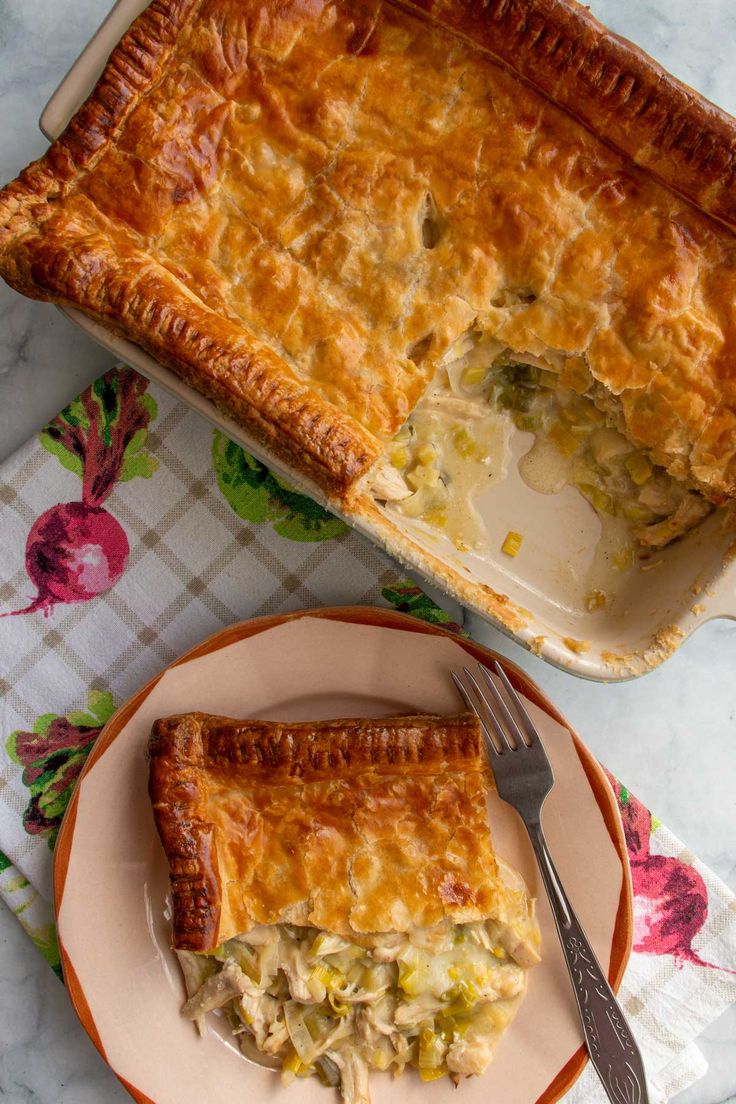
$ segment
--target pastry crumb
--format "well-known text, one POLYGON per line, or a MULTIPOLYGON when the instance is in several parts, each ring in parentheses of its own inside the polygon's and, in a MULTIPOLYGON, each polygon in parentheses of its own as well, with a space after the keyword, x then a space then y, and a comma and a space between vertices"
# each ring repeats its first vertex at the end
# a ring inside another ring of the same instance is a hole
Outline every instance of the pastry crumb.
POLYGON ((577 654, 582 654, 590 650, 591 644, 589 640, 580 640, 569 637, 563 637, 562 641, 569 650, 577 654))

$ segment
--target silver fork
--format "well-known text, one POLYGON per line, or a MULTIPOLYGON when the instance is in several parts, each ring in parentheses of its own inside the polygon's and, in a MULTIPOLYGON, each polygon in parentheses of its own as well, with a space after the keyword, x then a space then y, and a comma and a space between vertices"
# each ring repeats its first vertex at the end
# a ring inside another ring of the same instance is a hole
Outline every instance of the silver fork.
POLYGON ((500 797, 518 811, 528 831, 551 906, 577 1003, 588 1053, 612 1104, 649 1104, 646 1077, 640 1053, 615 996, 567 897, 548 849, 541 822, 543 804, 554 783, 554 775, 539 735, 522 702, 499 663, 495 661, 494 669, 503 690, 498 688, 486 667, 478 663, 478 678, 465 666, 461 672, 451 672, 455 684, 469 708, 479 716, 500 797))

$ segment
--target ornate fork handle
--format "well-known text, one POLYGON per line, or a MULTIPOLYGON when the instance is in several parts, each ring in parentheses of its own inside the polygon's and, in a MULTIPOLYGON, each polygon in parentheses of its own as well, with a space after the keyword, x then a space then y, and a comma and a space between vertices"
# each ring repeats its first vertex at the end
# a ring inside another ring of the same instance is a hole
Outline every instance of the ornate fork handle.
POLYGON ((548 849, 541 823, 527 825, 551 906, 573 987, 590 1056, 610 1100, 615 1104, 648 1104, 648 1095, 643 1063, 637 1046, 627 1026, 616 998, 565 893, 548 849))

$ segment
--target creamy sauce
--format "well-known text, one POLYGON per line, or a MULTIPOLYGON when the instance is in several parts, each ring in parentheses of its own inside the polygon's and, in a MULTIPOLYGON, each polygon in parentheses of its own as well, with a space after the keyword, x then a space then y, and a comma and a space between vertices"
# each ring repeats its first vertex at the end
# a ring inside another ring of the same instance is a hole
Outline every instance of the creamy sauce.
POLYGON ((572 471, 571 461, 566 457, 547 439, 541 436, 536 438, 530 450, 518 461, 518 469, 522 479, 531 489, 543 494, 557 494, 571 481, 572 471))
POLYGON ((584 591, 588 608, 591 612, 603 608, 608 605, 620 586, 621 578, 635 563, 634 547, 628 525, 624 519, 598 514, 601 525, 601 536, 595 548, 592 562, 584 580, 584 591))
MULTIPOLYGON (((406 517, 416 518, 446 535, 459 550, 483 551, 488 548, 487 533, 474 501, 480 492, 505 476, 509 458, 509 441, 514 427, 506 415, 476 401, 459 398, 446 391, 430 396, 417 410, 411 418, 412 439, 398 448, 409 448, 412 458, 428 446, 436 451, 432 466, 438 470, 438 480, 431 485, 419 486, 410 497, 391 504, 391 509, 406 517)), ((411 485, 412 473, 410 469, 405 477, 411 485)))
MULTIPOLYGON (((520 479, 533 491, 551 497, 571 486, 577 489, 600 523, 600 536, 593 549, 589 530, 573 554, 561 558, 552 570, 590 613, 611 604, 626 574, 638 564, 642 546, 657 548, 682 535, 702 518, 697 509, 708 505, 648 460, 587 397, 560 384, 559 368, 536 357, 512 354, 484 335, 473 335, 459 345, 455 360, 443 367, 433 390, 416 408, 407 424, 386 448, 385 458, 373 491, 389 512, 416 521, 425 540, 439 543, 444 536, 461 552, 472 553, 489 562, 497 561, 505 539, 494 532, 494 547, 475 501, 480 500, 487 517, 495 504, 482 494, 505 477, 511 454, 511 439, 516 429, 534 434, 532 445, 517 462, 520 479)), ((522 535, 539 542, 545 537, 530 524, 522 535)), ((511 530, 514 510, 504 503, 511 530)))
MULTIPOLYGON (((582 582, 582 588, 587 608, 591 612, 610 604, 611 596, 616 592, 622 576, 634 563, 634 547, 629 526, 625 519, 602 513, 596 513, 601 527, 600 536, 596 544, 591 564, 582 582)), ((538 493, 549 495, 559 494, 567 485, 572 485, 573 464, 570 458, 564 456, 548 438, 537 436, 531 448, 518 460, 518 471, 525 484, 538 493)), ((570 577, 569 584, 575 584, 579 581, 570 577)))

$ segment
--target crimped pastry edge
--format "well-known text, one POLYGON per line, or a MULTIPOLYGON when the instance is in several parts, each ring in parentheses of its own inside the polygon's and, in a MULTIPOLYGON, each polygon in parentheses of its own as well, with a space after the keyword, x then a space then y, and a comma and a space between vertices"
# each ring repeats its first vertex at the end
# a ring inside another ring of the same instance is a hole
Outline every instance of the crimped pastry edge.
POLYGON ((471 712, 448 717, 425 714, 378 719, 357 719, 288 723, 240 720, 191 712, 155 721, 149 742, 149 790, 156 826, 169 863, 173 918, 173 946, 199 952, 213 948, 219 928, 222 900, 214 826, 203 818, 208 771, 257 775, 261 786, 318 781, 365 772, 423 775, 445 769, 482 771, 491 777, 483 754, 478 720, 471 712))
POLYGON ((119 335, 132 340, 240 424, 277 457, 302 472, 339 500, 380 456, 380 444, 358 422, 323 399, 303 381, 299 380, 275 352, 255 340, 244 328, 208 308, 171 274, 146 254, 121 243, 118 252, 99 235, 93 244, 83 240, 74 247, 48 234, 40 237, 39 246, 25 238, 13 253, 0 258, 0 272, 13 287, 32 298, 47 298, 68 307, 77 308, 119 335))

